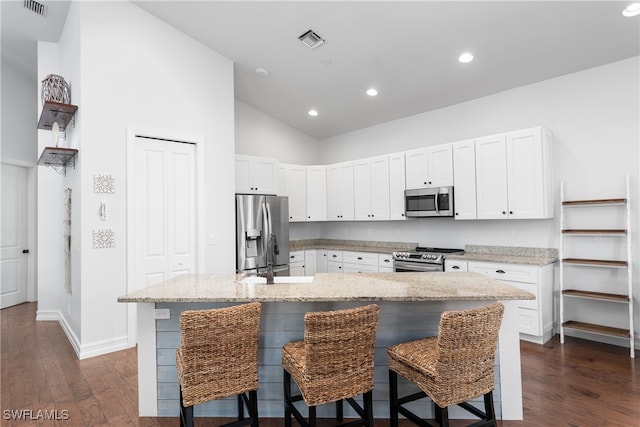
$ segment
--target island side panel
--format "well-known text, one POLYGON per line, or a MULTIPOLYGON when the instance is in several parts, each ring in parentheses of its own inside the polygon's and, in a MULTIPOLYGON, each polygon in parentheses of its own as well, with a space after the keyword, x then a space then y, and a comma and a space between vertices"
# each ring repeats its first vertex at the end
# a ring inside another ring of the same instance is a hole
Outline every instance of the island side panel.
MULTIPOLYGON (((303 317, 306 312, 350 308, 368 304, 364 302, 264 302, 262 306, 259 363, 260 388, 258 392, 259 400, 259 412, 261 417, 283 417, 282 388, 281 346, 290 341, 303 339, 303 317)), ((437 334, 440 313, 445 310, 463 309, 484 305, 487 301, 434 301, 430 302, 379 302, 381 314, 376 343, 374 381, 374 416, 381 419, 388 418, 388 372, 386 364, 386 347, 397 343, 437 334)), ((177 374, 175 366, 175 350, 179 343, 179 313, 186 309, 198 309, 215 308, 233 305, 229 303, 158 303, 157 308, 170 308, 171 319, 155 321, 155 340, 153 352, 156 356, 154 369, 157 365, 157 394, 146 393, 150 388, 150 375, 145 375, 145 384, 140 376, 140 400, 141 416, 143 408, 157 408, 157 416, 177 416, 179 405, 177 374), (150 402, 152 395, 158 399, 154 402, 150 402)), ((195 409, 196 416, 234 416, 236 412, 236 399, 230 398, 198 405, 195 409)), ((506 328, 503 345, 515 342, 516 353, 511 349, 500 352, 498 359, 508 364, 510 373, 514 364, 509 359, 517 356, 517 365, 519 374, 519 347, 517 329, 506 328)), ((502 393, 500 369, 496 369, 495 405, 498 418, 504 417, 502 394, 512 395, 513 380, 505 384, 510 388, 502 393)), ((433 418, 432 405, 424 402, 413 404, 412 409, 425 418, 433 418)), ((335 405, 323 405, 318 408, 318 417, 334 417, 335 405)), ((414 385, 402 380, 399 385, 400 394, 416 391, 414 385)), ((452 407, 450 414, 452 418, 470 418, 466 412, 452 407)), ((522 402, 516 398, 510 399, 510 404, 517 404, 521 414, 522 402)), ((353 416, 350 407, 345 405, 345 416, 353 416)), ((473 404, 482 407, 482 399, 476 399, 473 404)), ((139 349, 139 355, 153 353, 139 349)), ((145 340, 143 345, 150 345, 152 340, 145 340)), ((521 396, 521 390, 517 390, 517 396, 521 396)), ((149 410, 145 415, 152 415, 149 410)))
POLYGON ((137 312, 137 335, 138 345, 137 349, 138 363, 138 389, 139 411, 139 416, 157 416, 157 373, 156 350, 157 346, 156 341, 156 322, 154 316, 155 303, 138 303, 137 312))
POLYGON ((501 395, 502 419, 507 420, 523 420, 522 382, 520 350, 518 312, 518 301, 502 301, 505 307, 503 319, 499 335, 499 339, 498 358, 500 362, 498 367, 501 395))

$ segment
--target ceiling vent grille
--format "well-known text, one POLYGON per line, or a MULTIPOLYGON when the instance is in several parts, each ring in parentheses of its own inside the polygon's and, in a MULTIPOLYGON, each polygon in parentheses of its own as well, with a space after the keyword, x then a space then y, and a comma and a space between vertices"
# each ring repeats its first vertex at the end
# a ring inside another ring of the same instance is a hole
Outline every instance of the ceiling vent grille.
POLYGON ((298 39, 307 47, 312 50, 324 43, 324 40, 317 34, 311 30, 309 30, 298 37, 298 39))
POLYGON ((46 17, 48 7, 45 5, 34 0, 24 0, 23 5, 23 7, 41 16, 46 17))

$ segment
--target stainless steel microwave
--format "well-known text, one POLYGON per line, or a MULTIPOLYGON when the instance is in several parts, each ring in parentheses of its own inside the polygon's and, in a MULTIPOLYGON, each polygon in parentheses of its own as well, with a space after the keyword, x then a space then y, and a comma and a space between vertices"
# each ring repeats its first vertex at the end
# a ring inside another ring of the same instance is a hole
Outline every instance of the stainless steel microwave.
POLYGON ((405 217, 454 217, 453 198, 453 187, 448 187, 426 188, 405 190, 405 217))

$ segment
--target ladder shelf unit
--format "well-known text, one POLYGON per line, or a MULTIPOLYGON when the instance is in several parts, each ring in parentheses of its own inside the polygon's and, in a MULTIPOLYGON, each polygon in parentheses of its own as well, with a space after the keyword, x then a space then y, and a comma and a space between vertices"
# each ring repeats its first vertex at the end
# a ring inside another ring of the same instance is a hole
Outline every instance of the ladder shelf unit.
POLYGON ((629 176, 626 180, 626 198, 583 200, 565 200, 565 182, 561 185, 560 248, 560 342, 564 344, 565 329, 610 337, 629 339, 630 355, 631 359, 635 357, 634 343, 634 325, 632 283, 630 211, 629 196, 629 176), (623 328, 565 318, 565 307, 580 300, 591 300, 605 309, 609 307, 618 311, 621 304, 626 304, 628 308, 628 328, 623 328), (617 206, 624 210, 625 228, 614 227, 610 228, 569 228, 567 222, 567 211, 576 208, 595 208, 617 206), (602 238, 609 238, 614 239, 613 246, 626 244, 625 259, 598 259, 567 256, 566 252, 571 252, 567 248, 569 240, 583 238, 590 235, 597 242, 602 238), (568 270, 567 265, 573 268, 626 269, 626 283, 611 283, 613 291, 589 289, 589 283, 578 283, 568 270))

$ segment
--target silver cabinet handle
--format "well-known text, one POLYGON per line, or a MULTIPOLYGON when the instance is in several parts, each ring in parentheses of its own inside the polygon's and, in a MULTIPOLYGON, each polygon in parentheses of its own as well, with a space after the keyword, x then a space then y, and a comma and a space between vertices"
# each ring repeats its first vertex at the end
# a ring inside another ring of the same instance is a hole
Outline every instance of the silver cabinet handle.
POLYGON ((501 269, 497 270, 496 269, 496 273, 503 274, 505 274, 505 271, 501 269))
POLYGON ((460 267, 456 265, 455 265, 450 268, 455 269, 457 269, 455 270, 460 269, 460 267))

